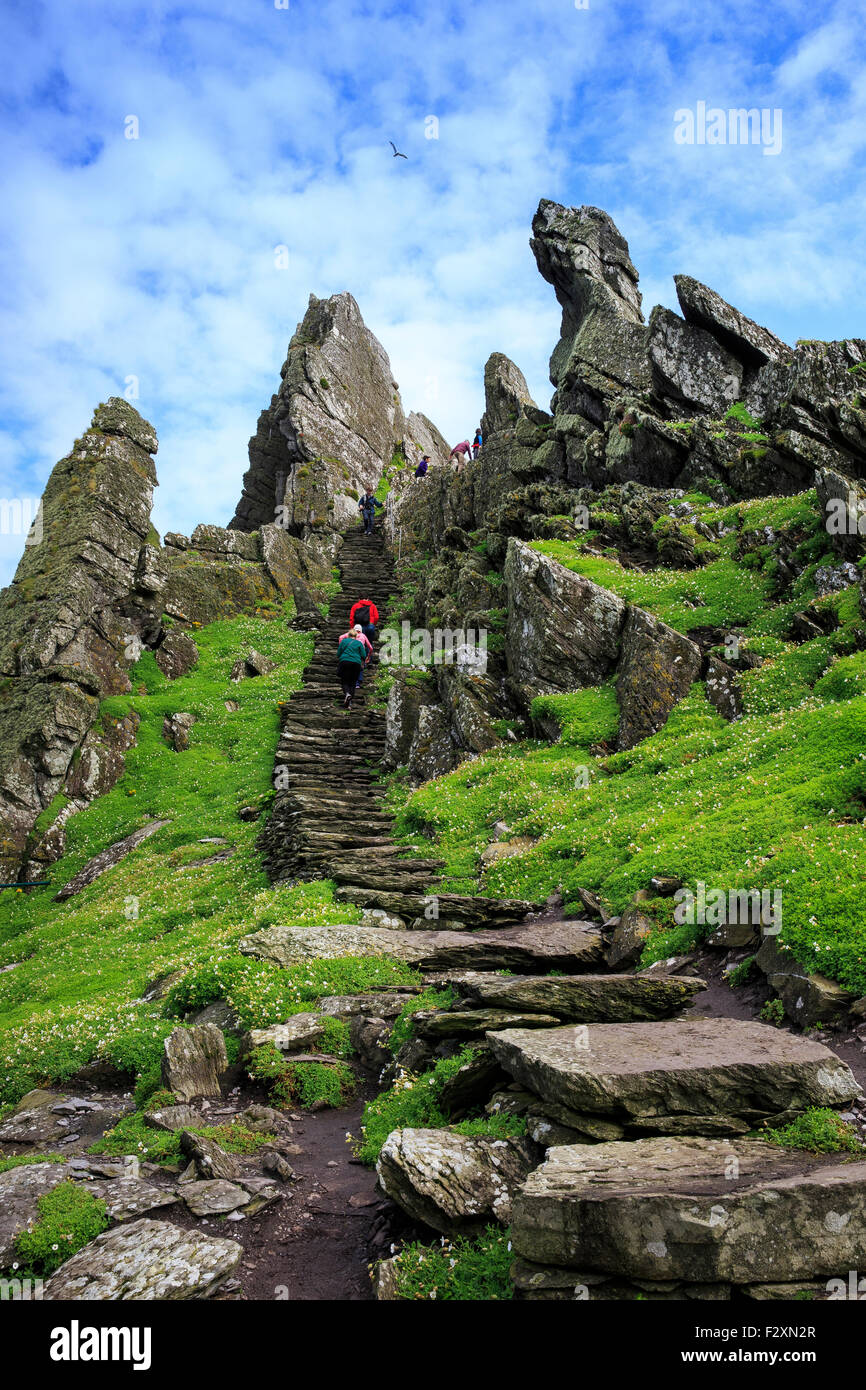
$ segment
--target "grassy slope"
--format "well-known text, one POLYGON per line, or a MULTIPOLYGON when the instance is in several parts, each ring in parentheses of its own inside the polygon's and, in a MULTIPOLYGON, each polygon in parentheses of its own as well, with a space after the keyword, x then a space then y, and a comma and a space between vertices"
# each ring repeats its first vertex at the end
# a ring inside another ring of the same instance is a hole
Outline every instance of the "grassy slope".
MULTIPOLYGON (((586 555, 579 544, 539 541, 537 548, 649 609, 680 630, 715 624, 742 634, 742 645, 768 657, 763 667, 742 676, 746 716, 732 725, 715 713, 698 684, 658 734, 627 753, 597 756, 588 750, 612 739, 616 726, 615 696, 610 686, 544 699, 542 712, 559 714, 564 735, 557 744, 522 743, 471 761, 450 775, 420 788, 399 808, 399 828, 409 834, 432 833, 447 860, 451 886, 470 890, 478 881, 478 854, 493 837, 493 823, 503 819, 514 834, 538 837, 535 847, 491 866, 483 879, 485 893, 541 898, 560 885, 570 899, 579 885, 600 892, 612 911, 620 911, 654 873, 678 875, 692 887, 701 879, 710 887, 782 889, 782 940, 800 961, 866 994, 866 655, 856 587, 819 602, 838 614, 838 630, 797 647, 787 639, 791 615, 812 598, 815 566, 828 560, 813 492, 797 498, 764 498, 721 509, 699 504, 708 523, 722 521, 729 534, 712 543, 696 538, 706 564, 701 570, 641 572, 621 569, 615 558, 586 555), (787 602, 774 602, 775 552, 781 539, 795 547, 805 568, 787 602), (581 767, 588 768, 589 786, 580 786, 581 767)), ((689 947, 703 929, 673 924, 671 900, 651 904, 660 925, 644 956, 644 963, 689 947)))
MULTIPOLYGON (((250 1022, 270 1022, 286 1008, 288 994, 299 1008, 304 982, 282 979, 276 970, 237 958, 231 947, 242 934, 272 922, 307 924, 353 920, 353 909, 335 907, 330 883, 269 887, 254 845, 259 825, 238 820, 239 807, 268 800, 278 726, 278 702, 298 688, 312 639, 289 629, 284 622, 244 617, 214 623, 195 634, 202 658, 192 674, 171 683, 161 675, 151 654, 144 654, 133 673, 133 695, 106 700, 101 713, 120 717, 130 706, 142 716, 137 745, 128 753, 125 774, 115 788, 68 822, 68 853, 52 872, 52 888, 0 894, 0 966, 16 962, 16 968, 0 974, 0 1103, 14 1100, 39 1082, 62 1079, 96 1056, 106 1056, 138 1073, 152 1071, 170 1023, 159 1004, 138 1002, 146 982, 166 971, 190 970, 199 983, 194 997, 203 1001, 229 991, 218 984, 221 965, 231 974, 250 1022), (112 870, 65 904, 53 903, 53 894, 93 855, 156 816, 171 822, 112 870), (251 645, 280 663, 273 673, 235 685, 228 680, 232 663, 251 645), (164 714, 186 710, 197 715, 189 751, 175 754, 161 737, 164 714), (199 843, 204 837, 222 837, 238 848, 230 859, 203 868, 194 865, 222 847, 199 843), (241 708, 228 713, 224 701, 236 700, 241 708)), ((338 965, 313 982, 319 994, 340 982, 338 965)))

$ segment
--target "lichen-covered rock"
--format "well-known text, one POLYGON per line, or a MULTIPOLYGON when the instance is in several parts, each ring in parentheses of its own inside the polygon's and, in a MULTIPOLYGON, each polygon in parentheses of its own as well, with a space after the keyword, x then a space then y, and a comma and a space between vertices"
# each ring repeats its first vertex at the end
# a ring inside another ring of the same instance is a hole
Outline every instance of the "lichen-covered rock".
POLYGON ((0 1269, 7 1268, 15 1259, 15 1243, 19 1234, 39 1218, 38 1200, 63 1181, 81 1181, 95 1198, 105 1201, 107 1214, 113 1221, 126 1222, 147 1212, 175 1203, 176 1197, 170 1189, 160 1188, 141 1179, 137 1173, 137 1159, 116 1164, 116 1176, 94 1176, 87 1160, 62 1163, 38 1163, 23 1165, 0 1174, 0 1269))
POLYGON ((668 1018, 678 1013, 692 1001, 695 995, 706 988, 705 981, 695 977, 670 976, 656 979, 625 974, 595 975, 585 974, 572 977, 528 976, 504 976, 496 974, 468 973, 452 977, 451 983, 459 996, 473 1005, 529 1010, 542 1014, 553 1014, 563 1021, 579 1023, 592 1022, 630 1022, 668 1018))
POLYGON ((325 540, 324 532, 341 528, 356 517, 358 497, 366 483, 375 488, 405 431, 405 419, 387 354, 363 321, 358 305, 350 294, 344 293, 322 300, 312 296, 304 318, 291 341, 279 391, 259 420, 257 432, 250 442, 250 467, 232 527, 245 531, 257 530, 262 523, 283 523, 291 533, 315 544, 325 540))
POLYGON ((616 691, 620 707, 618 748, 628 749, 657 731, 665 724, 672 709, 687 693, 701 670, 701 653, 696 644, 645 611, 630 604, 622 631, 622 643, 617 675, 616 691))
POLYGON ((530 1175, 513 1203, 512 1240, 518 1256, 536 1263, 642 1279, 732 1283, 791 1282, 861 1268, 866 1254, 866 1162, 838 1163, 833 1156, 786 1151, 757 1140, 655 1139, 634 1142, 550 1148, 545 1162, 530 1175))
POLYGON ((769 361, 784 361, 790 358, 792 349, 770 332, 744 315, 707 286, 689 276, 680 274, 673 276, 679 302, 686 322, 710 333, 718 343, 747 367, 759 368, 769 361))
POLYGON ((185 633, 179 630, 172 630, 167 633, 164 639, 154 652, 154 658, 160 670, 167 679, 174 680, 189 673, 196 665, 199 659, 199 651, 194 641, 185 633))
POLYGON ((422 455, 427 455, 431 465, 447 466, 450 451, 447 441, 432 421, 424 414, 412 410, 406 420, 404 434, 404 452, 409 467, 412 471, 422 455))
POLYGON ((242 1039, 242 1051, 246 1052, 258 1046, 271 1045, 286 1053, 305 1050, 311 1045, 320 1041, 324 1034, 324 1018, 319 1012, 307 1012, 293 1015, 285 1022, 258 1029, 252 1029, 242 1039))
POLYGON ((716 416, 722 414, 739 397, 742 380, 742 364, 728 352, 704 329, 691 325, 663 306, 655 306, 650 317, 647 345, 652 374, 654 391, 664 402, 670 402, 687 411, 702 410, 716 416))
POLYGON ((240 939, 239 952, 289 967, 314 958, 334 959, 343 956, 388 956, 429 970, 472 969, 561 969, 573 972, 590 969, 601 961, 602 943, 599 934, 578 923, 543 923, 536 926, 505 928, 482 932, 420 931, 398 931, 350 926, 310 927, 274 926, 240 939))
POLYGON ((555 411, 582 415, 597 425, 604 420, 605 402, 624 389, 646 393, 650 387, 650 374, 646 354, 647 331, 643 319, 637 272, 629 257, 627 244, 607 214, 593 207, 568 208, 542 198, 533 218, 531 244, 541 275, 553 286, 563 311, 560 340, 551 358, 550 375, 556 388, 555 411))
POLYGON ((174 751, 181 752, 188 750, 190 746, 190 733, 193 726, 196 722, 196 716, 189 712, 183 711, 174 714, 165 716, 163 722, 163 737, 174 751))
POLYGON ((406 1129, 393 1131, 386 1141, 376 1166, 380 1183, 385 1193, 414 1219, 446 1235, 479 1229, 493 1221, 506 1225, 510 1219, 512 1194, 528 1173, 535 1160, 531 1145, 520 1139, 493 1140, 467 1137, 442 1129, 406 1129))
POLYGON ((513 429, 524 414, 527 406, 535 406, 523 374, 509 358, 502 353, 493 352, 484 367, 485 410, 481 420, 482 435, 485 441, 493 434, 506 429, 513 429))
POLYGON ((188 1028, 176 1027, 165 1041, 162 1065, 162 1077, 165 1085, 180 1101, 187 1102, 197 1097, 220 1097, 220 1077, 229 1066, 224 1037, 221 1031, 212 1024, 203 1024, 188 1028))
POLYGON ((513 538, 509 542, 505 568, 508 608, 507 647, 512 680, 529 695, 571 690, 604 681, 616 665, 627 606, 623 599, 513 538))
POLYGON ((685 1125, 702 1116, 738 1116, 747 1121, 813 1106, 842 1106, 861 1092, 848 1066, 821 1044, 780 1032, 768 1025, 731 1019, 688 1018, 654 1023, 593 1024, 538 1031, 512 1030, 487 1035, 493 1052, 515 1079, 544 1099, 567 1104, 573 1110, 634 1122, 682 1117, 685 1125))
POLYGON ((856 995, 819 972, 810 973, 794 958, 791 952, 781 950, 776 937, 765 936, 755 958, 773 992, 782 1000, 787 1016, 801 1027, 812 1027, 829 1024, 839 1026, 846 1020, 856 995))
POLYGON ((152 572, 159 556, 152 544, 149 517, 156 476, 151 454, 157 449, 154 431, 127 402, 114 397, 96 411, 92 425, 53 470, 43 494, 40 514, 30 534, 12 583, 0 597, 0 875, 14 879, 28 849, 28 837, 38 817, 62 789, 73 758, 95 718, 100 698, 129 691, 128 670, 145 646, 161 634, 152 572))
POLYGON ((202 1299, 212 1296, 237 1268, 244 1248, 237 1242, 182 1229, 166 1222, 140 1220, 103 1234, 69 1259, 47 1283, 43 1297, 52 1300, 133 1301, 202 1299))
POLYGON ((708 659, 705 677, 707 699, 720 714, 731 722, 741 717, 743 706, 742 694, 736 670, 718 657, 712 656, 708 659))

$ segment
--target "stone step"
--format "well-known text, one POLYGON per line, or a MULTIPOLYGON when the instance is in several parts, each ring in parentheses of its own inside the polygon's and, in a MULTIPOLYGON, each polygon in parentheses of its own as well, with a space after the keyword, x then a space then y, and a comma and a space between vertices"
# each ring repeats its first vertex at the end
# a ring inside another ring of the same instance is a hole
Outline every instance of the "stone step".
MULTIPOLYGON (((469 927, 502 928, 522 922, 529 914, 541 910, 539 904, 513 899, 495 899, 448 893, 437 895, 440 917, 459 920, 469 927)), ((427 904, 424 898, 405 894, 346 888, 338 888, 336 895, 338 901, 350 902, 360 907, 377 907, 404 917, 424 917, 427 904)))
POLYGON ((459 1008, 515 1009, 556 1016, 560 1022, 585 1023, 635 1022, 665 1019, 677 1014, 708 986, 697 977, 675 976, 652 978, 627 974, 587 975, 570 978, 540 976, 507 978, 497 974, 474 973, 453 976, 451 982, 460 999, 459 1008))
POLYGON ((243 953, 287 968, 313 958, 333 959, 342 956, 384 956, 408 962, 424 970, 436 971, 477 968, 485 970, 508 969, 529 974, 553 968, 576 974, 589 969, 601 962, 603 947, 601 935, 584 924, 559 922, 481 932, 409 931, 347 925, 320 927, 271 926, 241 939, 238 949, 243 953))
MULTIPOLYGON (((664 1281, 683 1280, 697 1292, 701 1285, 778 1286, 805 1280, 841 1277, 846 1288, 849 1270, 862 1270, 866 1261, 866 1160, 839 1162, 839 1156, 790 1151, 753 1139, 652 1138, 635 1141, 550 1147, 545 1162, 531 1173, 515 1197, 510 1232, 515 1254, 540 1266, 618 1275, 637 1280, 664 1281)), ((711 1297, 730 1297, 722 1290, 711 1297)))
POLYGON ((496 1056, 513 1078, 545 1101, 566 1106, 577 1114, 603 1115, 623 1124, 628 1133, 700 1134, 706 1120, 712 1132, 742 1133, 768 1117, 778 1121, 813 1106, 844 1106, 861 1092, 848 1066, 825 1046, 757 1022, 723 1018, 688 1018, 671 1021, 574 1025, 539 1031, 508 1030, 490 1034, 489 1041, 496 1056))

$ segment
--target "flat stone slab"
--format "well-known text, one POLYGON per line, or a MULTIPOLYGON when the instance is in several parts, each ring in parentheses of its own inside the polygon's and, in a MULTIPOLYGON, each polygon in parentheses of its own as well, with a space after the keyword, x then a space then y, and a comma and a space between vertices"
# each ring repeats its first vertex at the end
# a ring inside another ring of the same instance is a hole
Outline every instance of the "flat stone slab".
POLYGON ((270 1044, 287 1053, 303 1050, 307 1045, 317 1042, 324 1036, 325 1021, 319 1012, 306 1012, 291 1016, 287 1021, 264 1028, 250 1030, 242 1039, 242 1052, 247 1052, 255 1047, 270 1044))
POLYGON ((509 977, 493 973, 468 973, 452 976, 453 987, 469 1006, 516 1010, 554 1015, 564 1022, 591 1023, 638 1022, 670 1018, 688 1005, 697 993, 707 988, 704 981, 696 977, 677 977, 649 978, 627 974, 600 975, 586 974, 569 978, 542 976, 509 977))
POLYGON ((387 956, 430 970, 471 968, 490 969, 505 968, 526 972, 555 968, 571 972, 588 970, 602 961, 603 943, 599 933, 581 924, 557 922, 498 929, 490 932, 398 931, 347 925, 320 927, 271 926, 242 939, 237 948, 243 953, 288 967, 313 958, 334 958, 344 956, 387 956))
POLYGON ((535 1162, 532 1147, 523 1139, 493 1140, 467 1137, 444 1129, 406 1129, 393 1131, 388 1137, 376 1165, 382 1190, 415 1219, 445 1234, 477 1228, 496 1221, 506 1224, 510 1218, 512 1194, 535 1162))
POLYGON ((241 1187, 227 1180, 218 1178, 191 1182, 184 1185, 181 1190, 182 1198, 191 1212, 198 1217, 227 1214, 249 1204, 251 1195, 241 1187))
POLYGON ((480 1037, 492 1029, 531 1028, 558 1026, 560 1020, 552 1015, 510 1012, 505 1010, 487 1008, 475 1010, 420 1010, 412 1015, 412 1032, 414 1036, 434 1042, 447 1038, 480 1037))
POLYGON ((651 1138, 634 1141, 552 1148, 514 1197, 511 1234, 516 1255, 536 1263, 658 1281, 683 1279, 691 1283, 791 1283, 863 1268, 866 1261, 866 1161, 838 1162, 831 1156, 785 1150, 756 1139, 651 1138))
MULTIPOLYGON (((434 890, 425 895, 411 892, 388 892, 376 887, 363 888, 357 887, 339 887, 335 894, 337 902, 349 902, 364 908, 377 908, 407 919, 428 918, 431 904, 435 902, 439 919, 446 921, 457 920, 469 927, 496 928, 517 925, 530 914, 540 912, 543 905, 516 899, 498 899, 448 893, 437 894, 434 890)), ((414 861, 408 860, 405 864, 410 866, 414 861)))
POLYGON ((167 820, 155 820, 138 829, 122 840, 114 843, 90 860, 54 897, 54 901, 63 902, 75 895, 107 871, 112 868, 148 838, 171 822, 167 820))
POLYGON ((133 1301, 203 1299, 214 1293, 236 1268, 242 1256, 242 1246, 237 1242, 183 1229, 169 1223, 143 1219, 104 1233, 68 1260, 46 1284, 43 1297, 54 1300, 133 1301))
POLYGON ((0 1269, 9 1265, 15 1258, 14 1250, 16 1238, 30 1223, 38 1218, 38 1201, 61 1182, 74 1179, 94 1196, 105 1201, 107 1213, 114 1221, 121 1222, 136 1218, 149 1211, 172 1204, 177 1200, 173 1191, 158 1187, 137 1177, 137 1162, 125 1166, 117 1165, 117 1177, 90 1176, 108 1167, 95 1159, 92 1166, 83 1159, 62 1163, 26 1164, 0 1174, 0 1269))
POLYGON ((843 1106, 861 1092, 848 1066, 821 1044, 754 1022, 715 1018, 698 1018, 647 1023, 571 1025, 547 1030, 509 1030, 487 1034, 494 1054, 515 1079, 545 1100, 562 1103, 575 1111, 634 1120, 654 1116, 667 1122, 681 1116, 738 1116, 749 1120, 814 1106, 843 1106))

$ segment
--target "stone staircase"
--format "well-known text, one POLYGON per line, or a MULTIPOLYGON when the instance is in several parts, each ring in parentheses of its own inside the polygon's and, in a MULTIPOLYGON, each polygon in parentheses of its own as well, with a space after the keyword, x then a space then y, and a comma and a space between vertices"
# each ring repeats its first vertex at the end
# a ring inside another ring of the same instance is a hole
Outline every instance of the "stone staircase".
POLYGON ((364 682, 351 710, 344 710, 337 675, 336 655, 339 636, 347 629, 350 606, 359 598, 371 598, 383 619, 394 584, 393 567, 386 554, 381 531, 366 537, 359 528, 345 535, 338 559, 341 589, 330 603, 329 615, 316 639, 314 654, 304 673, 304 685, 282 707, 280 737, 275 758, 276 801, 259 841, 271 882, 330 878, 351 889, 374 890, 387 887, 424 895, 442 861, 411 859, 391 838, 392 817, 383 807, 383 791, 374 777, 385 747, 385 713, 370 704, 376 661, 365 669, 364 682))

